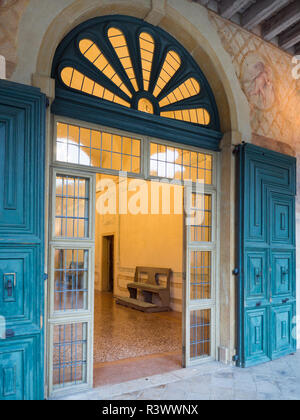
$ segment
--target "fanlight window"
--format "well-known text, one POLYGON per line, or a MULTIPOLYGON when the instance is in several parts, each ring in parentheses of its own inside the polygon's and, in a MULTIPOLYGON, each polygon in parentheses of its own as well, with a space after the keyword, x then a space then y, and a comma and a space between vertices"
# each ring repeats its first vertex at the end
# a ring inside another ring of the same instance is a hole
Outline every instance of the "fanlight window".
POLYGON ((211 115, 207 107, 207 100, 203 102, 202 91, 202 79, 197 77, 195 69, 189 72, 183 56, 170 46, 165 46, 163 50, 158 42, 151 33, 145 30, 141 30, 134 45, 132 41, 132 37, 128 38, 128 33, 116 26, 110 26, 107 31, 102 43, 97 37, 83 35, 77 45, 82 61, 80 65, 75 60, 74 65, 67 64, 60 67, 60 78, 64 85, 77 91, 129 108, 133 108, 141 112, 158 115, 162 117, 200 125, 207 126, 211 123, 211 115))

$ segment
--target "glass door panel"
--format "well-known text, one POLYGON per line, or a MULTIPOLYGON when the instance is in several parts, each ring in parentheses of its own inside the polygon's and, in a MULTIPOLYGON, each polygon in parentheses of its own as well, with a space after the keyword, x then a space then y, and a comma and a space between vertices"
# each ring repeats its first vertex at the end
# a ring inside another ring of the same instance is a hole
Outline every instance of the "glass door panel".
POLYGON ((205 188, 198 185, 186 187, 185 192, 186 226, 186 244, 187 276, 185 286, 185 365, 187 366, 198 363, 203 360, 214 357, 215 341, 215 303, 216 299, 215 280, 216 238, 216 228, 215 224, 216 214, 216 193, 212 190, 207 193, 205 188), (203 191, 199 191, 202 187, 203 191))
POLYGON ((95 181, 93 175, 85 175, 81 173, 80 177, 70 171, 66 172, 55 170, 53 174, 53 211, 52 215, 53 223, 52 239, 50 245, 49 306, 49 325, 51 348, 49 358, 49 391, 51 396, 63 391, 80 390, 92 387, 93 379, 92 375, 93 365, 93 318, 94 266, 94 211, 95 181))

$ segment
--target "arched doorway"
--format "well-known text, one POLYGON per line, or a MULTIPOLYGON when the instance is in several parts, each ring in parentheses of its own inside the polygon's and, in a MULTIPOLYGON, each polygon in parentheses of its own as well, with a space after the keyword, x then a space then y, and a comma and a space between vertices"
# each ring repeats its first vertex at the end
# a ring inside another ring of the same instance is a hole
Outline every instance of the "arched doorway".
MULTIPOLYGON (((221 136, 218 111, 212 90, 197 64, 186 50, 166 32, 140 20, 124 16, 108 16, 93 19, 77 27, 65 38, 57 49, 52 68, 52 76, 56 81, 56 94, 51 110, 54 115, 52 166, 51 209, 49 248, 49 287, 48 291, 49 325, 48 357, 50 394, 93 386, 93 346, 95 326, 94 321, 94 258, 101 254, 103 263, 103 244, 98 245, 99 237, 116 236, 118 262, 114 267, 118 277, 114 280, 114 295, 120 303, 149 312, 180 308, 183 315, 183 352, 184 366, 217 358, 218 235, 218 151, 221 136), (141 271, 143 275, 148 270, 156 270, 158 274, 168 270, 173 273, 173 282, 156 279, 150 288, 150 278, 139 281, 133 273, 141 271), (154 214, 162 218, 153 223, 153 189, 158 187, 158 201, 154 214), (167 213, 162 202, 167 184, 169 201, 167 213), (126 183, 126 200, 120 204, 121 188, 126 183), (131 293, 131 289, 138 289, 142 296, 141 300, 131 293), (143 236, 149 237, 154 232, 152 240, 144 241, 143 236), (179 291, 173 287, 175 274, 179 291), (122 258, 132 262, 122 266, 122 258), (174 223, 166 222, 166 216, 172 218, 174 223), (163 296, 167 296, 166 304, 162 305, 163 296), (133 227, 121 230, 131 222, 133 227), (136 246, 127 251, 135 240, 136 246), (108 212, 110 219, 103 220, 108 212), (174 201, 170 207, 170 195, 174 201), (131 193, 139 191, 138 197, 131 193), (124 296, 130 291, 130 298, 124 296)), ((143 347, 151 347, 151 340, 155 335, 155 328, 146 337, 143 347)), ((103 283, 103 273, 100 269, 98 285, 103 283)))

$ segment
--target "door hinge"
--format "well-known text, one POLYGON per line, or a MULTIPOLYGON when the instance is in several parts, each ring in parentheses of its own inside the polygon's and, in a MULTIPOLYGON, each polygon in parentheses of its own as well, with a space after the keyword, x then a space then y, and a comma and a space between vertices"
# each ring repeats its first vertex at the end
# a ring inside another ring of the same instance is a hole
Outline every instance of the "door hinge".
POLYGON ((234 355, 236 356, 233 356, 232 360, 234 361, 232 362, 239 362, 239 355, 234 355))
POLYGON ((235 155, 239 153, 240 148, 239 145, 236 145, 233 149, 232 153, 235 155))
POLYGON ((48 275, 49 274, 45 273, 43 275, 43 281, 45 281, 45 283, 48 279, 48 275))

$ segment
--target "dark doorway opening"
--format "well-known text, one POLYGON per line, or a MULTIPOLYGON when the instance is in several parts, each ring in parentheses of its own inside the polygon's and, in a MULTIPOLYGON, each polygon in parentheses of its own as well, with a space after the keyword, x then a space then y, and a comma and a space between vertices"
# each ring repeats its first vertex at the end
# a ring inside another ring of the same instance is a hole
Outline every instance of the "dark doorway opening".
POLYGON ((112 235, 110 236, 103 236, 103 244, 102 251, 103 249, 102 262, 102 269, 103 287, 103 291, 114 293, 114 236, 112 235))

